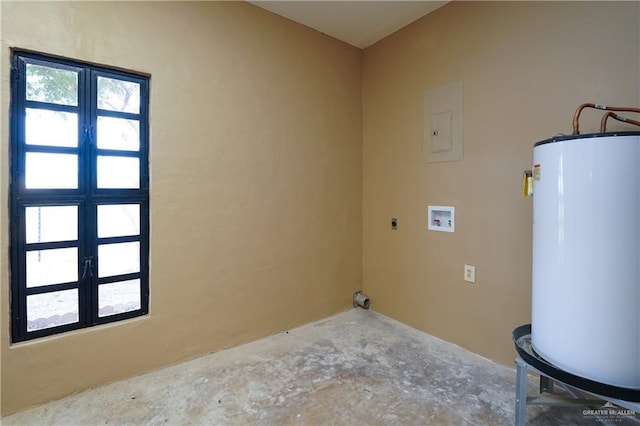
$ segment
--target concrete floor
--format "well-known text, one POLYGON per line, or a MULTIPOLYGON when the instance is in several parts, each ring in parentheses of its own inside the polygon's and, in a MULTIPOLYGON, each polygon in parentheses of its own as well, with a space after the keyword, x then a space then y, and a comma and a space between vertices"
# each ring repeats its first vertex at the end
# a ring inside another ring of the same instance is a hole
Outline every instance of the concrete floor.
MULTIPOLYGON (((322 425, 508 425, 514 422, 515 371, 371 311, 353 309, 330 318, 247 344, 184 363, 90 390, 3 418, 2 425, 96 425, 100 424, 133 425, 247 425, 322 425)), ((597 424, 596 419, 585 417, 580 407, 545 409, 541 407, 529 407, 529 425, 577 424, 597 424)), ((533 391, 536 382, 529 383, 533 391)))

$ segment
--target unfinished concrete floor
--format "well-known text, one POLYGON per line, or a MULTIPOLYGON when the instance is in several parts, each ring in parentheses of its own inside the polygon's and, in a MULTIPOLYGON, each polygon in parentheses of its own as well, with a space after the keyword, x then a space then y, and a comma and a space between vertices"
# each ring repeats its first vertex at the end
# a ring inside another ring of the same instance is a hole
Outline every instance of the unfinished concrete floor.
MULTIPOLYGON (((514 422, 515 371, 371 311, 354 309, 312 324, 201 358, 87 391, 3 418, 2 425, 96 425, 100 424, 157 425, 247 425, 294 425, 508 425, 514 422)), ((529 424, 594 424, 596 420, 583 417, 581 408, 546 409, 529 408, 529 424)))

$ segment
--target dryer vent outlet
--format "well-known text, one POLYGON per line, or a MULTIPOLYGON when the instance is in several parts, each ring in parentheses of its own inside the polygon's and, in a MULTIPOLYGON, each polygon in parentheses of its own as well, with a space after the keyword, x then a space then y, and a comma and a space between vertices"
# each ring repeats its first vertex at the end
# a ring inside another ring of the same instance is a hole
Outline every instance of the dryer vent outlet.
POLYGON ((370 299, 365 295, 361 292, 359 291, 353 294, 353 305, 354 307, 359 306, 364 309, 369 309, 370 305, 370 299))

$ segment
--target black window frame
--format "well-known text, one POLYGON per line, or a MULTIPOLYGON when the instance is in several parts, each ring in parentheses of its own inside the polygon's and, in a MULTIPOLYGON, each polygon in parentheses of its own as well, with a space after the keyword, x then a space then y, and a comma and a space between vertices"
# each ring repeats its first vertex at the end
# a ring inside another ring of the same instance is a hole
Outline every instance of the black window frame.
POLYGON ((149 311, 149 237, 150 233, 149 194, 149 99, 150 79, 149 75, 12 48, 9 162, 10 168, 9 196, 10 222, 11 334, 13 343, 146 315, 149 311), (26 244, 24 209, 29 206, 47 206, 78 205, 78 240, 71 241, 26 244), (78 189, 25 189, 25 164, 26 152, 74 153, 78 155, 78 189), (26 108, 39 108, 48 110, 74 112, 78 113, 78 147, 74 148, 25 144, 25 128, 26 108), (26 288, 26 251, 31 250, 67 247, 78 247, 78 281, 26 288), (26 64, 34 64, 78 72, 78 94, 77 107, 27 100, 26 87, 26 64), (51 292, 78 288, 78 322, 30 331, 27 330, 27 295, 51 292), (134 203, 140 205, 140 234, 135 236, 97 238, 97 205, 134 203), (122 118, 134 118, 139 121, 140 146, 138 151, 105 150, 96 148, 98 116, 122 118), (120 157, 139 157, 139 189, 106 189, 97 187, 97 157, 102 154, 120 157), (140 84, 140 106, 138 114, 99 109, 97 103, 97 77, 106 77, 140 84), (140 272, 98 278, 98 244, 140 242, 140 272), (140 309, 100 317, 98 306, 99 285, 128 280, 140 278, 140 309))

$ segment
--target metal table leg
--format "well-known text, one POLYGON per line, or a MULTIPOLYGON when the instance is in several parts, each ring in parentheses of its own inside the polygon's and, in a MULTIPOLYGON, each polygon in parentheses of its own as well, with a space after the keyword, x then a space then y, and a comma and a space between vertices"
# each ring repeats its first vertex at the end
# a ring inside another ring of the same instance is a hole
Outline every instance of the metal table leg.
POLYGON ((523 426, 526 424, 527 416, 527 394, 528 372, 527 365, 519 356, 515 361, 517 369, 516 398, 515 425, 518 426, 523 426))

